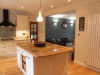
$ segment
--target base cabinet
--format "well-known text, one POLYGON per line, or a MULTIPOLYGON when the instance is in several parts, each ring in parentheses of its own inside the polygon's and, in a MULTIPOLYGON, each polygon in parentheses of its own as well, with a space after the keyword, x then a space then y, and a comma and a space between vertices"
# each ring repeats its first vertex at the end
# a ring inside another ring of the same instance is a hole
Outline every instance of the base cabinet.
POLYGON ((18 66, 22 71, 25 75, 32 75, 31 72, 31 57, 34 57, 23 50, 21 48, 17 47, 17 60, 18 66))
POLYGON ((67 52, 55 55, 44 57, 36 58, 34 57, 30 54, 25 51, 19 47, 16 48, 20 51, 16 53, 18 53, 21 54, 17 57, 18 59, 18 64, 18 65, 24 74, 27 75, 67 75, 67 67, 68 57, 67 59, 68 55, 67 52), (23 61, 22 63, 23 58, 22 60, 22 54, 25 58, 26 62, 26 70, 25 72, 22 68, 22 65, 23 61), (19 59, 21 56, 21 60, 20 60, 19 59), (21 66, 19 66, 20 65, 21 63, 21 66), (19 61, 20 61, 21 61, 20 63, 19 61))
POLYGON ((17 48, 16 43, 22 43, 31 42, 31 40, 29 39, 27 40, 20 40, 6 41, 0 41, 0 58, 5 58, 10 57, 17 56, 18 52, 17 54, 17 48))

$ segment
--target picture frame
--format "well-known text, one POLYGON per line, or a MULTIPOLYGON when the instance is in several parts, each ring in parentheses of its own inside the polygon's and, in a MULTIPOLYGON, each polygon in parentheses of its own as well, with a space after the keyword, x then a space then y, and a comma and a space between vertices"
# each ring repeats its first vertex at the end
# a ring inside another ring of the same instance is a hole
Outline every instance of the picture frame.
POLYGON ((67 23, 65 21, 65 19, 62 25, 62 26, 65 30, 67 27, 67 23))
POLYGON ((84 31, 84 27, 85 21, 85 17, 80 17, 79 20, 79 31, 84 31))

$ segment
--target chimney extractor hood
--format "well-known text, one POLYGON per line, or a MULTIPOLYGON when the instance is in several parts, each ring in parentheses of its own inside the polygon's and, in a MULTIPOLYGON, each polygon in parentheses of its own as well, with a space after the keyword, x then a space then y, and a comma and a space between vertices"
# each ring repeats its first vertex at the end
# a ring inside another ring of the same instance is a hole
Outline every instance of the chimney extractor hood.
POLYGON ((0 27, 2 27, 7 26, 5 27, 10 26, 8 27, 17 26, 13 24, 14 23, 9 22, 9 11, 7 9, 3 9, 3 22, 0 23, 0 27))

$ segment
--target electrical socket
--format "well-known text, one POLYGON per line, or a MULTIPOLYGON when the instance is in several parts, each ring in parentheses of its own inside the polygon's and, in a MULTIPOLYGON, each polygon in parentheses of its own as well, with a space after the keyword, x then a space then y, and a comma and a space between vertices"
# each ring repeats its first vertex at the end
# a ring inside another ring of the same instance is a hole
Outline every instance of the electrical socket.
POLYGON ((25 35, 25 33, 22 34, 25 35))

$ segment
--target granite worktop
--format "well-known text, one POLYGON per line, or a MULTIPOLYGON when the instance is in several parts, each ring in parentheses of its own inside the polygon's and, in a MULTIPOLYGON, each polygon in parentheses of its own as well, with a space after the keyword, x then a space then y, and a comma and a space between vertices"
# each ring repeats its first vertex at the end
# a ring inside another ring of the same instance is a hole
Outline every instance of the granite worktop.
POLYGON ((37 58, 38 57, 44 57, 58 54, 65 52, 72 51, 73 49, 74 48, 70 48, 68 47, 55 44, 49 43, 46 42, 46 43, 45 47, 36 47, 34 44, 30 43, 17 43, 17 46, 24 50, 25 51, 29 53, 35 57, 37 58))

